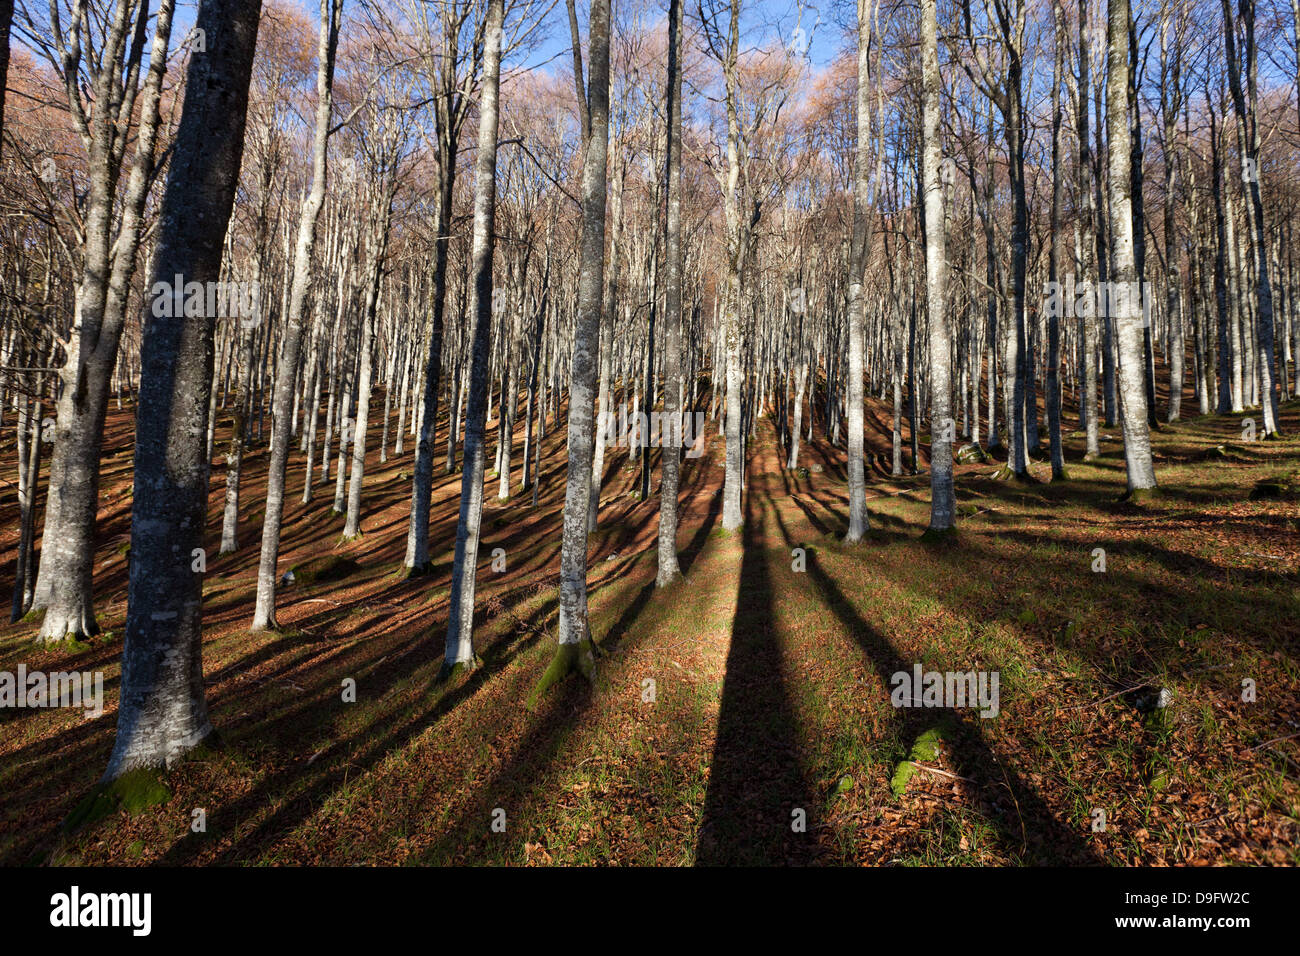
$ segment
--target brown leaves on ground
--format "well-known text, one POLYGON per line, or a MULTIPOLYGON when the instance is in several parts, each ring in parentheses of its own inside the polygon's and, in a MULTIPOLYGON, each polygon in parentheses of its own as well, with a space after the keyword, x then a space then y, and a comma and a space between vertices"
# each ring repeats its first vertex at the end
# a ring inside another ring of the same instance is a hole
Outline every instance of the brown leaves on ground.
MULTIPOLYGON (((1296 469, 1296 440, 1241 445, 1232 461, 1206 459, 1206 450, 1234 439, 1232 420, 1202 419, 1154 433, 1162 497, 1139 507, 1118 506, 1124 463, 1108 445, 1098 462, 1081 462, 1081 440, 1069 442, 1070 483, 1021 485, 991 479, 988 464, 958 467, 959 536, 953 548, 933 549, 918 542, 929 516, 928 475, 871 478, 869 541, 842 546, 847 509, 842 452, 813 441, 800 452, 807 474, 783 469, 767 419, 751 447, 744 529, 730 536, 720 532, 721 445, 683 466, 681 543, 686 580, 654 589, 658 500, 634 501, 637 471, 612 449, 590 556, 591 618, 602 648, 595 685, 569 678, 530 715, 521 704, 553 653, 564 465, 562 433, 546 437, 540 501, 486 499, 475 640, 484 665, 457 683, 435 687, 446 620, 460 473, 437 479, 429 576, 402 575, 410 454, 368 471, 362 538, 344 544, 329 485, 286 515, 282 567, 336 552, 358 565, 344 579, 283 590, 279 633, 249 634, 260 529, 244 517, 238 553, 211 560, 205 590, 205 668, 209 708, 225 744, 173 769, 170 802, 65 841, 57 826, 96 781, 112 747, 125 602, 125 560, 115 552, 129 525, 129 409, 110 421, 95 586, 103 635, 82 652, 33 647, 34 623, 0 630, 0 669, 97 670, 105 673, 106 713, 93 722, 65 709, 0 712, 0 862, 391 864, 960 863, 1295 864, 1300 705, 1296 613, 1300 606, 1300 511, 1293 502, 1248 499, 1255 480, 1296 469), (936 710, 891 706, 890 676, 919 662, 925 670, 1000 673, 999 716, 959 710, 952 733, 894 799, 889 781, 916 739, 938 721, 936 710), (1156 730, 1128 701, 1138 688, 1172 690, 1169 727, 1156 730), (506 548, 507 572, 490 570, 494 547, 506 548), (341 700, 346 678, 356 681, 357 703, 341 700), (792 549, 806 549, 806 571, 793 570, 792 549), (192 830, 195 809, 205 810, 206 832, 192 830), (1105 550, 1106 572, 1093 572, 1096 548, 1105 550)), ((245 515, 259 511, 266 456, 261 448, 246 458, 245 515)), ((1284 411, 1282 433, 1300 434, 1300 406, 1284 411)), ((0 566, 14 566, 14 531, 5 531, 0 566)), ((0 505, 0 527, 14 529, 12 494, 0 505)), ((219 528, 222 489, 214 482, 210 527, 219 528)), ((872 454, 889 450, 883 433, 872 434, 872 454)))

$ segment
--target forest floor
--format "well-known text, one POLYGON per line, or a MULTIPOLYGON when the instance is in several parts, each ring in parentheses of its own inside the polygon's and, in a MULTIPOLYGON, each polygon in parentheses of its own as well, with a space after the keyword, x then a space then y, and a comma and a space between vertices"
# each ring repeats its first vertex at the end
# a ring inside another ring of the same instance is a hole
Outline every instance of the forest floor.
MULTIPOLYGON (((460 473, 436 478, 431 576, 408 580, 402 573, 413 452, 367 470, 362 539, 343 542, 331 482, 301 506, 301 458, 293 457, 281 567, 314 567, 280 594, 281 633, 249 634, 265 481, 265 447, 247 455, 239 551, 207 563, 204 655, 209 711, 223 741, 174 767, 164 802, 68 835, 59 827, 104 771, 113 740, 125 609, 131 473, 130 408, 110 413, 95 578, 101 634, 81 649, 37 647, 33 622, 0 627, 0 670, 102 671, 105 711, 93 721, 72 710, 0 710, 0 864, 728 864, 1298 864, 1300 856, 1300 503, 1251 498, 1256 481, 1300 470, 1300 402, 1285 406, 1282 442, 1242 442, 1240 415, 1189 420, 1153 433, 1161 496, 1139 505, 1118 504, 1125 473, 1119 428, 1106 429, 1101 459, 1083 463, 1081 436, 1068 438, 1068 482, 1052 483, 1040 455, 1032 470, 1042 484, 995 480, 995 463, 958 466, 959 534, 937 545, 920 541, 929 517, 929 477, 869 473, 870 538, 843 546, 847 507, 842 451, 805 442, 798 471, 783 468, 771 421, 762 418, 750 449, 742 531, 721 529, 722 446, 683 466, 682 582, 655 590, 658 497, 639 502, 625 451, 611 449, 590 561, 591 624, 601 650, 594 684, 570 677, 529 712, 522 703, 553 655, 564 465, 562 433, 547 434, 539 505, 525 492, 500 502, 492 479, 485 504, 475 635, 483 666, 460 682, 436 687, 446 620, 460 473), (892 706, 892 674, 924 670, 998 672, 999 714, 892 706), (890 782, 920 735, 940 737, 896 797, 890 782), (1163 721, 1144 717, 1135 705, 1161 687, 1173 693, 1163 721), (491 570, 494 548, 505 549, 506 571, 491 570), (356 702, 343 702, 345 679, 355 680, 356 702), (1243 702, 1243 681, 1253 681, 1257 699, 1243 702), (202 808, 207 832, 190 827, 202 808)), ((0 508, 0 581, 12 582, 17 524, 14 486, 5 483, 0 508)), ((225 473, 214 463, 209 530, 216 551, 225 473)), ((887 450, 884 414, 875 414, 872 452, 887 450)), ((12 431, 0 456, 12 476, 12 431)))

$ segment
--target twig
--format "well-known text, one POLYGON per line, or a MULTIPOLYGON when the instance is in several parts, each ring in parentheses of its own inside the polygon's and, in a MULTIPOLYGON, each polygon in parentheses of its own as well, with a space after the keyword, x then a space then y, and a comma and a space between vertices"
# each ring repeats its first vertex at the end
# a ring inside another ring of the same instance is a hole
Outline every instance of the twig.
POLYGON ((973 784, 978 784, 975 780, 965 777, 937 768, 928 766, 915 761, 909 761, 914 768, 927 771, 973 784))
POLYGON ((1066 712, 1071 711, 1100 704, 1135 690, 1138 690, 1148 685, 1144 684, 1134 686, 1122 689, 1097 701, 1087 702, 1067 708, 1062 708, 1066 712))

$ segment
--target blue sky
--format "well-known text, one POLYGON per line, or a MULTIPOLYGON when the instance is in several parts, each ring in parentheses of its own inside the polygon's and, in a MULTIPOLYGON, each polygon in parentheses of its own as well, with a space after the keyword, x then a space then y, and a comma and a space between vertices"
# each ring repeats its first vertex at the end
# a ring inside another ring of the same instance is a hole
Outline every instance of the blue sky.
MULTIPOLYGON (((834 58, 842 43, 842 29, 834 21, 834 11, 838 8, 852 14, 854 8, 844 0, 812 0, 749 0, 742 5, 742 39, 757 41, 779 35, 785 43, 805 48, 814 66, 823 66, 834 58)), ((530 66, 546 63, 568 65, 570 44, 567 12, 563 0, 559 0, 550 12, 544 25, 544 40, 526 61, 530 66)), ((579 0, 579 20, 585 30, 589 0, 579 0)), ((688 17, 695 16, 698 0, 686 0, 688 17)), ((667 0, 652 0, 665 18, 667 10, 667 0)))

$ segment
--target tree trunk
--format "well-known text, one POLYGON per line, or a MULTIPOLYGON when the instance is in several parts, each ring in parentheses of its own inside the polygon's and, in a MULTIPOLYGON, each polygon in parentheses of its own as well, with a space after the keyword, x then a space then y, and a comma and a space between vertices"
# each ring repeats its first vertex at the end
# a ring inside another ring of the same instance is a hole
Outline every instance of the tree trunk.
MULTIPOLYGON (((589 84, 578 105, 591 135, 584 145, 581 201, 582 227, 579 255, 578 297, 571 366, 568 429, 568 463, 562 536, 559 627, 557 655, 530 697, 532 702, 575 667, 589 677, 594 667, 592 638, 589 629, 586 580, 589 511, 594 437, 593 417, 597 369, 595 349, 600 331, 604 265, 609 114, 610 0, 592 0, 589 25, 589 84)), ((570 13, 573 18, 574 0, 569 0, 570 13)))
POLYGON ((681 455, 683 382, 681 373, 682 253, 681 238, 682 86, 681 54, 682 36, 682 0, 669 0, 668 36, 667 113, 668 133, 666 178, 667 182, 666 257, 664 369, 664 417, 670 423, 669 440, 662 442, 657 587, 664 587, 681 575, 677 554, 678 496, 681 455))
MULTIPOLYGON (((110 781, 135 768, 167 766, 213 733, 204 696, 202 657, 203 542, 210 462, 205 456, 206 419, 213 366, 214 319, 145 317, 141 358, 141 378, 134 461, 130 578, 117 733, 104 780, 110 781)), ((217 277, 242 158, 249 85, 259 23, 260 0, 201 0, 195 25, 207 35, 208 50, 189 60, 183 105, 159 217, 160 226, 150 301, 176 274, 201 283, 217 277)))
POLYGON ((939 130, 942 80, 939 72, 936 0, 921 0, 922 150, 922 171, 924 199, 926 286, 930 371, 930 452, 932 505, 928 534, 939 534, 953 529, 955 517, 955 497, 953 483, 953 440, 955 429, 952 407, 950 330, 946 302, 947 281, 945 191, 941 170, 942 153, 939 130))
MULTIPOLYGON (((333 76, 343 0, 321 0, 318 49, 317 104, 313 137, 312 184, 300 213, 290 287, 289 303, 272 397, 272 439, 268 467, 267 491, 252 631, 278 627, 275 611, 275 594, 289 446, 289 409, 294 380, 300 362, 318 221, 325 197, 328 168, 328 140, 332 109, 333 76)), ((317 373, 308 440, 314 443, 321 377, 317 373)), ((306 467, 304 503, 310 499, 312 477, 310 451, 306 467)), ((323 456, 328 460, 328 444, 323 456)))
POLYGON ((1143 313, 1137 279, 1134 245, 1128 115, 1129 0, 1108 0, 1108 42, 1107 115, 1110 231, 1113 250, 1113 286, 1120 294, 1107 297, 1118 342, 1120 409, 1124 439, 1128 491, 1130 495, 1156 487, 1147 419, 1146 387, 1143 360, 1143 313))
POLYGON ((468 313, 473 322, 469 401, 465 424, 461 497, 453 567, 448 626, 440 681, 477 666, 472 637, 476 569, 484 488, 485 438, 490 364, 493 284, 492 271, 495 245, 496 165, 499 107, 500 68, 505 0, 488 0, 486 17, 475 180, 473 236, 471 254, 472 284, 468 313))
POLYGON ((871 112, 869 93, 871 38, 871 18, 868 0, 857 0, 858 33, 856 111, 857 137, 854 159, 854 187, 847 312, 848 338, 847 436, 849 508, 849 526, 844 539, 850 543, 860 541, 870 527, 866 507, 864 389, 865 321, 865 274, 869 250, 868 223, 871 212, 871 190, 869 161, 871 112))

